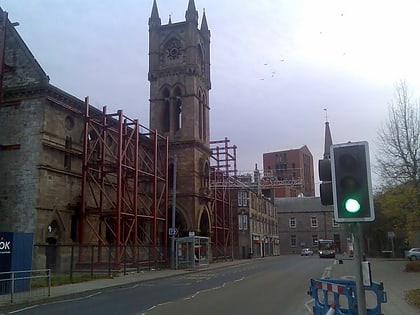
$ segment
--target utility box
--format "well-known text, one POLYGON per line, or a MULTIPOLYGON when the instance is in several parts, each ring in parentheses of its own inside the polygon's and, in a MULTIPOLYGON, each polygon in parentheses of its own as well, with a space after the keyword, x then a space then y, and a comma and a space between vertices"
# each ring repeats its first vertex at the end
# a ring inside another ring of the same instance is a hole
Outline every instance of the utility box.
POLYGON ((0 294, 9 294, 12 287, 12 272, 19 271, 19 280, 15 279, 14 282, 14 292, 21 292, 29 290, 30 282, 29 278, 31 274, 32 263, 33 233, 5 232, 0 232, 0 294))

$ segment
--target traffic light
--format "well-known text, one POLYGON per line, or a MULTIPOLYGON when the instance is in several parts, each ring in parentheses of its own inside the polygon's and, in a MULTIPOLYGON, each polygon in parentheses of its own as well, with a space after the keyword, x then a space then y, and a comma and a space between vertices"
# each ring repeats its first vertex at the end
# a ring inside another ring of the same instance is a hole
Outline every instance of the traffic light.
POLYGON ((324 205, 332 205, 333 203, 332 184, 331 179, 332 181, 331 168, 331 160, 329 159, 321 159, 323 160, 319 160, 318 166, 319 174, 319 179, 322 181, 320 185, 320 194, 321 204, 324 205))
POLYGON ((331 163, 334 212, 336 222, 351 222, 374 221, 375 217, 372 194, 368 143, 364 141, 359 142, 331 145, 331 163))

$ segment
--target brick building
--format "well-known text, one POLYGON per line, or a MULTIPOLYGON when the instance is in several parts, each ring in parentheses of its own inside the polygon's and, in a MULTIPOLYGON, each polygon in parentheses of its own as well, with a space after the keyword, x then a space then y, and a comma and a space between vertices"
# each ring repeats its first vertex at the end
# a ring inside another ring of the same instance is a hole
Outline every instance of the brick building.
POLYGON ((277 187, 270 191, 263 192, 267 195, 274 193, 274 198, 305 196, 306 197, 315 196, 313 158, 311 153, 306 145, 305 145, 300 148, 266 153, 263 154, 263 165, 264 175, 261 181, 266 182, 271 179, 278 183, 277 187))

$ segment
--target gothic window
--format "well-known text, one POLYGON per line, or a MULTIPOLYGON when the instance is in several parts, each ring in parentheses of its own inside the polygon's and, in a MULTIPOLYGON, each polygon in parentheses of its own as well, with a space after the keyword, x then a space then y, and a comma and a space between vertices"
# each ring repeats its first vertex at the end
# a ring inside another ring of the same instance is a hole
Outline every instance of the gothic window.
POLYGON ((199 112, 198 116, 199 128, 199 138, 201 139, 205 139, 204 126, 204 114, 205 110, 204 106, 204 93, 200 90, 198 91, 199 107, 199 112))
POLYGON ((163 95, 164 101, 162 112, 162 118, 161 116, 162 122, 163 132, 169 132, 170 128, 169 123, 170 125, 170 100, 169 102, 170 93, 168 89, 166 87, 163 91, 163 95))
POLYGON ((171 40, 167 46, 166 50, 166 54, 167 58, 171 60, 175 60, 179 58, 181 55, 181 46, 179 41, 177 40, 171 40))
POLYGON ((175 94, 174 107, 174 114, 173 119, 174 127, 174 131, 177 131, 181 129, 182 127, 182 102, 181 97, 182 93, 180 89, 181 88, 176 88, 175 91, 174 96, 175 94))
POLYGON ((199 109, 199 115, 198 119, 199 125, 199 138, 202 139, 203 139, 203 125, 202 116, 203 112, 202 95, 201 90, 199 90, 198 93, 199 105, 198 103, 199 109))
POLYGON ((56 220, 54 220, 48 225, 47 229, 46 238, 46 242, 50 244, 56 244, 58 239, 59 233, 59 229, 58 224, 56 220))
POLYGON ((200 118, 199 116, 200 122, 200 137, 205 140, 207 136, 206 131, 206 94, 203 92, 201 95, 200 114, 200 118))

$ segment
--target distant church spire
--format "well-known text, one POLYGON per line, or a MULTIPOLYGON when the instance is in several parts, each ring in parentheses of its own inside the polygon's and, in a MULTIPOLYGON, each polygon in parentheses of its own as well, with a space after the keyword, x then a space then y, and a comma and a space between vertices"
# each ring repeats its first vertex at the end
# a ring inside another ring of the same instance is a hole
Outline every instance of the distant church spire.
POLYGON ((330 159, 330 148, 333 143, 329 125, 327 113, 327 109, 324 109, 326 113, 325 131, 324 148, 324 154, 323 158, 326 159, 330 159))

